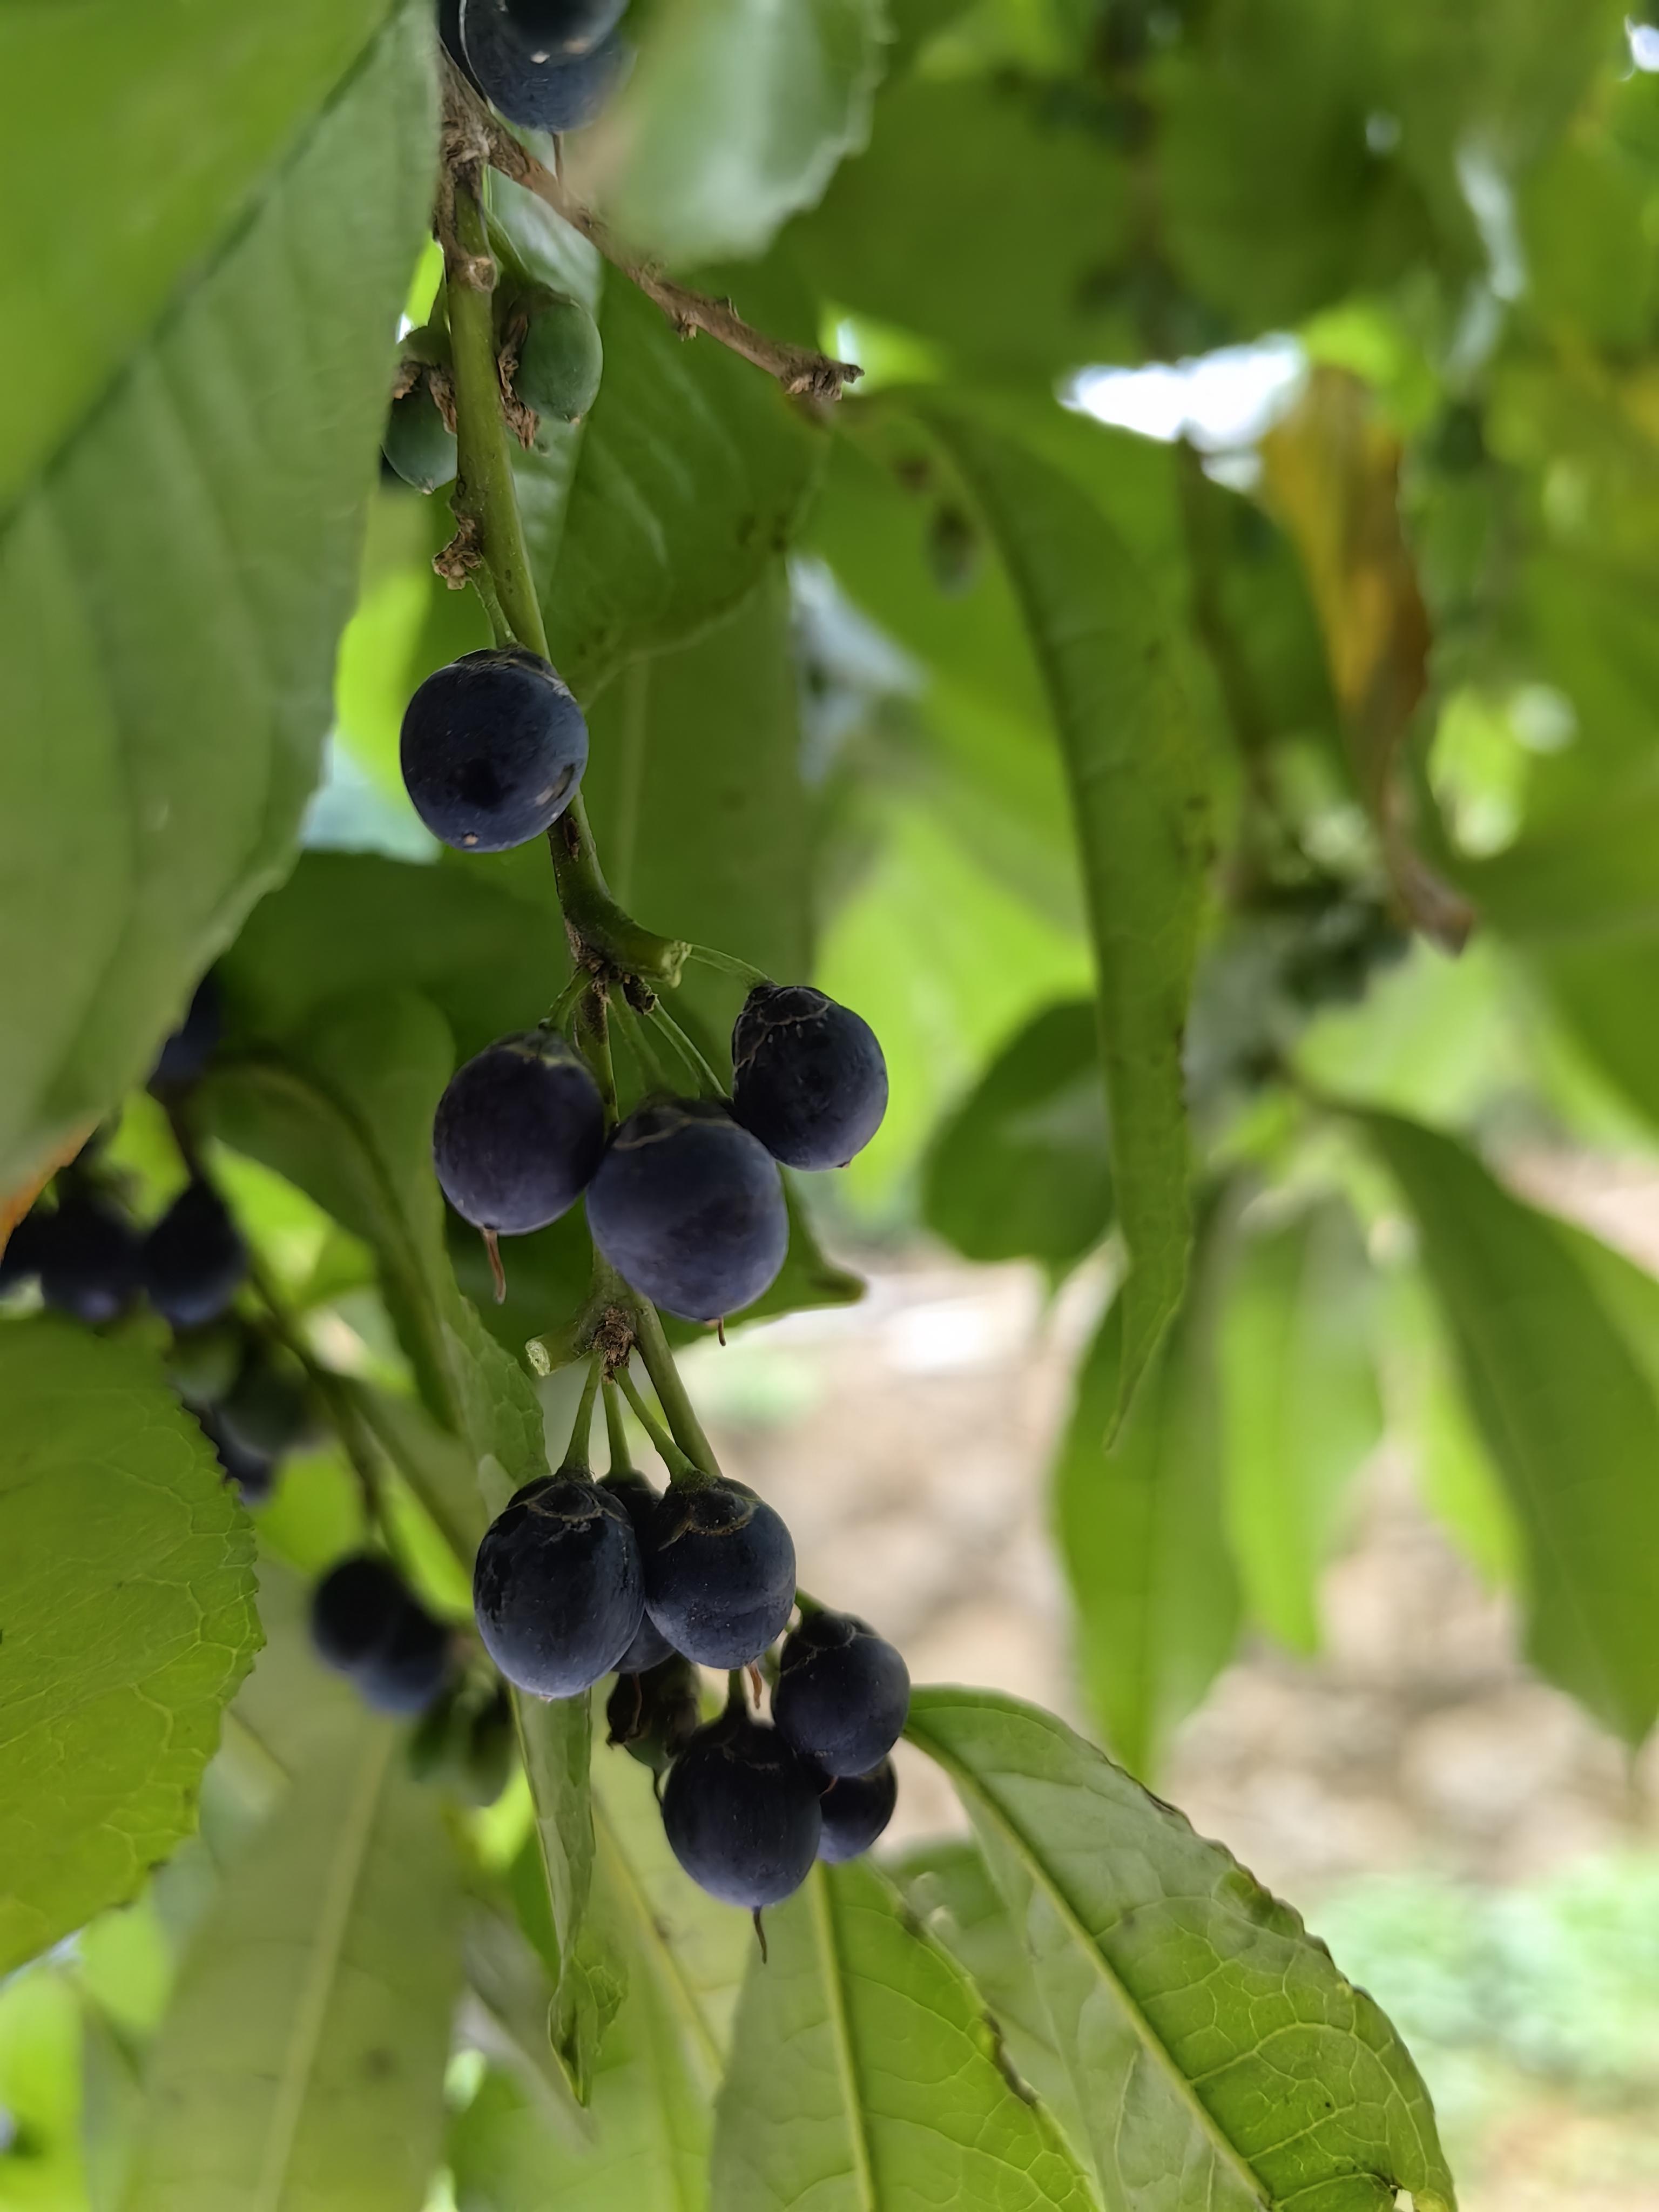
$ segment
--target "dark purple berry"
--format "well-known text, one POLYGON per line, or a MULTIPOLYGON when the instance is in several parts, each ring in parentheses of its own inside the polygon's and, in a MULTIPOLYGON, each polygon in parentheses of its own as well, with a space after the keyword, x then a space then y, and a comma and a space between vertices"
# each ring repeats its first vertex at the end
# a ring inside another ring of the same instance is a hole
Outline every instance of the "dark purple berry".
POLYGON ((486 14, 499 14, 534 60, 570 57, 589 52, 613 30, 624 11, 626 0, 471 0, 469 30, 486 14))
POLYGON ((485 96, 468 62, 462 40, 460 24, 462 0, 438 0, 437 15, 439 35, 445 52, 481 96, 485 96))
POLYGON ((591 1480, 561 1474, 540 1478, 519 1491, 485 1534, 474 1565, 474 1607, 481 1638, 501 1674, 520 1688, 545 1698, 577 1695, 612 1668, 637 1634, 643 1610, 640 1551, 627 1512, 616 1498, 591 1480))
POLYGON ((838 1863, 856 1857, 870 1848, 887 1827, 896 1803, 896 1777, 891 1759, 885 1759, 868 1775, 836 1778, 819 1801, 822 1828, 817 1856, 827 1863, 838 1863))
POLYGON ((91 1326, 116 1319, 131 1303, 139 1285, 139 1243, 128 1219, 109 1202, 89 1192, 70 1191, 52 1215, 41 1214, 35 1261, 45 1304, 91 1326))
MULTIPOLYGON (((643 1556, 647 1527, 659 1495, 644 1475, 635 1469, 617 1469, 605 1476, 601 1485, 621 1502, 628 1514, 643 1556)), ((641 1674, 675 1657, 672 1647, 647 1613, 642 1615, 640 1628, 632 1644, 616 1664, 618 1675, 641 1674)))
POLYGON ((198 984, 181 1024, 164 1042, 149 1079, 152 1085, 164 1088, 182 1085, 198 1079, 204 1073, 222 1034, 222 1007, 216 978, 210 970, 198 984))
POLYGON ((666 1100, 639 1107, 616 1131, 586 1197, 588 1225, 601 1253, 635 1289, 681 1317, 709 1322, 741 1310, 768 1289, 782 1266, 789 1237, 787 1215, 778 1169, 763 1146, 734 1122, 724 1107, 709 1100, 666 1100))
POLYGON ((698 1486, 676 1485, 653 1507, 642 1543, 645 1594, 649 1616, 675 1650, 702 1665, 728 1670, 748 1665, 781 1633, 795 1601, 795 1553, 788 1529, 776 1511, 741 1483, 721 1478, 698 1486))
POLYGON ((432 1618, 387 1561, 362 1553, 339 1563, 319 1583, 312 1597, 311 1626, 313 1647, 324 1663, 351 1678, 370 1705, 390 1715, 413 1715, 424 1711, 443 1688, 449 1666, 449 1634, 443 1624, 432 1618))
POLYGON ((889 1092, 885 1060, 873 1032, 860 1017, 811 986, 764 984, 752 988, 734 1027, 732 1113, 777 1159, 799 1169, 828 1169, 846 1164, 873 1137, 884 1115, 889 1092))
POLYGON ((696 1669, 689 1661, 672 1654, 653 1668, 637 1674, 621 1672, 606 1705, 609 1743, 626 1748, 631 1756, 656 1772, 663 1773, 690 1742, 701 1720, 700 1687, 696 1669))
POLYGON ((507 0, 462 0, 461 36, 474 81, 502 116, 523 127, 557 133, 580 129, 595 118, 621 79, 629 50, 613 29, 583 52, 556 52, 545 40, 527 34, 518 27, 507 0))
POLYGON ((195 1417, 219 1460, 225 1479, 234 1485, 245 1506, 252 1507, 266 1502, 276 1488, 278 1469, 275 1460, 241 1444, 228 1431, 214 1408, 197 1409, 195 1417))
POLYGON ((232 1386, 214 1408, 219 1429, 239 1449, 274 1463, 313 1442, 313 1409, 298 1370, 258 1341, 251 1346, 232 1386))
POLYGON ((773 1703, 774 1722, 795 1749, 832 1776, 860 1777, 873 1769, 898 1740, 908 1716, 909 1674, 901 1654, 860 1619, 844 1613, 810 1612, 783 1646, 773 1703))
POLYGON ((191 1182, 144 1239, 141 1261, 143 1286, 154 1308, 176 1329, 200 1328, 228 1310, 247 1271, 246 1248, 222 1199, 212 1187, 200 1179, 191 1182))
POLYGON ((536 1030, 500 1039, 456 1071, 440 1101, 434 1123, 434 1161, 440 1184, 457 1212, 479 1229, 520 1235, 547 1225, 567 1212, 592 1177, 605 1152, 604 1115, 598 1088, 580 1056, 555 1031, 536 1030))
POLYGON ((720 1900, 753 1911, 781 1902, 801 1886, 817 1856, 823 1831, 817 1792, 822 1783, 773 1729, 755 1722, 733 1705, 719 1719, 698 1730, 672 1768, 662 1796, 665 1832, 679 1865, 702 1888, 720 1900))
POLYGON ((503 852, 544 833, 574 797, 588 758, 588 732, 580 708, 550 664, 534 653, 517 646, 476 651, 439 670, 418 687, 404 714, 400 741, 400 763, 408 793, 427 829, 453 848, 467 852, 503 852))

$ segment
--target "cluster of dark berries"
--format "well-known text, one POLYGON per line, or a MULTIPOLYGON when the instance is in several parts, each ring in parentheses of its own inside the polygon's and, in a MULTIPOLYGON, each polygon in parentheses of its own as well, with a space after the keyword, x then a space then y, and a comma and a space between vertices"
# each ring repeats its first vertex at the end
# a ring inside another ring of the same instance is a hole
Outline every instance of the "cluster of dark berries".
POLYGON ((501 1039, 459 1070, 439 1102, 433 1148, 438 1179, 457 1212, 493 1239, 546 1226, 586 1194, 588 1225, 598 1249, 633 1288, 681 1318, 713 1322, 751 1304, 776 1279, 788 1244, 788 1221, 778 1162, 805 1169, 841 1166, 873 1135, 886 1107, 887 1074, 878 1040, 860 1018, 810 986, 758 984, 750 992, 732 1032, 733 1083, 730 1098, 648 1097, 606 1137, 601 1097, 583 1060, 550 1028, 501 1039))
POLYGON ((485 1534, 474 1566, 474 1609, 483 1643, 508 1681, 540 1698, 580 1696, 609 1672, 618 1676, 607 1708, 612 1738, 668 1778, 661 1794, 665 1831, 680 1864, 711 1894, 755 1911, 780 1901, 800 1884, 816 1856, 842 1860, 867 1848, 887 1826, 896 1793, 890 1753, 908 1717, 908 1675, 899 1653, 857 1619, 807 1607, 778 1658, 770 1726, 750 1716, 743 1691, 744 1669, 758 1669, 798 1605, 793 1544, 780 1516, 744 1485, 726 1478, 683 1474, 661 1495, 637 1471, 622 1467, 599 1481, 583 1466, 568 1465, 521 1488, 485 1534), (702 1726, 696 1666, 726 1671, 733 1684, 726 1711, 702 1726))
POLYGON ((448 1629, 426 1609, 392 1565, 379 1555, 364 1553, 341 1560, 317 1584, 311 1601, 311 1634, 315 1652, 326 1665, 349 1678, 372 1708, 403 1717, 424 1713, 443 1691, 451 1669, 452 1640, 448 1629))
POLYGON ((594 119, 628 65, 629 49, 617 30, 627 0, 439 0, 439 27, 445 50, 477 89, 511 123, 556 134, 578 129, 594 119))

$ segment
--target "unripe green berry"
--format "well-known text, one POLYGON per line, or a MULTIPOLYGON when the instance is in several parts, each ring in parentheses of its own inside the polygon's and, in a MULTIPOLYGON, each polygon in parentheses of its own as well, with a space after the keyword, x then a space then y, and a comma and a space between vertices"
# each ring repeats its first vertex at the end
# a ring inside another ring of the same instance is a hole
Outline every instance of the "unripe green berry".
POLYGON ((514 380, 519 398, 538 414, 572 422, 586 415, 598 394, 603 369, 603 346, 597 324, 583 306, 574 299, 550 294, 538 300, 531 309, 514 380))
POLYGON ((454 479, 458 465, 457 439, 445 423, 424 377, 410 391, 392 402, 383 440, 383 450, 387 462, 399 477, 418 491, 429 494, 454 479))

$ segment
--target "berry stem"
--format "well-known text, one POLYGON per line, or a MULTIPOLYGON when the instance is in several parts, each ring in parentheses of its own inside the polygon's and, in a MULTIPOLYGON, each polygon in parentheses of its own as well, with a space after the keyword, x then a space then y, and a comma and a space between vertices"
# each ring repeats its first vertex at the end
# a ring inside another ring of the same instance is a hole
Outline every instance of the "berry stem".
POLYGON ((609 1453, 609 1473, 612 1475, 632 1469, 632 1455, 626 1431, 622 1397, 613 1380, 607 1378, 602 1389, 609 1453))
POLYGON ((739 958, 715 948, 693 945, 689 947, 685 957, 688 962, 705 966, 733 975, 753 984, 768 984, 773 980, 766 972, 739 958))
MULTIPOLYGON (((479 193, 483 167, 477 148, 452 144, 453 219, 443 222, 458 438, 458 477, 451 503, 460 531, 486 568, 510 636, 546 659, 548 641, 516 498, 496 356, 492 299, 495 267, 479 193)), ((577 943, 618 969, 665 984, 678 980, 685 948, 642 928, 611 897, 580 793, 548 833, 556 881, 568 928, 577 943)))
POLYGON ((586 1475, 591 1474, 591 1444, 593 1412, 604 1370, 604 1355, 597 1352, 591 1358, 569 1440, 560 1469, 561 1474, 586 1475))
POLYGON ((626 1366, 617 1369, 616 1381, 670 1474, 671 1484, 677 1484, 688 1478, 697 1479, 702 1473, 680 1449, 646 1403, 626 1366))
POLYGON ((637 1300, 634 1316, 636 1348, 677 1442, 699 1468, 711 1474, 719 1473, 718 1461, 675 1364, 656 1310, 647 1300, 637 1300))
POLYGON ((653 1008, 651 1018, 659 1022, 708 1095, 723 1100, 727 1095, 726 1088, 694 1041, 659 1000, 653 1008))
POLYGON ((600 1094, 607 1132, 615 1127, 619 1118, 617 1088, 610 1040, 605 1000, 597 990, 591 990, 577 1002, 575 1036, 577 1045, 593 1075, 600 1094))
POLYGON ((621 1018, 619 1027, 638 1066, 646 1087, 672 1094, 677 1088, 653 1047, 644 1021, 623 1002, 617 1007, 621 1018))

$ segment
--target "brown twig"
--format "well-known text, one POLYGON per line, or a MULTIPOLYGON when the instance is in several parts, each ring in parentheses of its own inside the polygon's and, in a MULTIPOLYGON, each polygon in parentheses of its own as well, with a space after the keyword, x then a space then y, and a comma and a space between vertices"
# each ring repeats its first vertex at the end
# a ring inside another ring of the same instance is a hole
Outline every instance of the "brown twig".
POLYGON ((726 300, 716 300, 679 284, 619 245, 599 216, 574 198, 562 178, 534 157, 488 112, 465 79, 445 58, 446 136, 464 161, 477 158, 479 148, 489 165, 540 198, 656 305, 683 338, 702 331, 777 380, 791 396, 831 403, 863 373, 860 367, 769 337, 748 325, 726 300))

